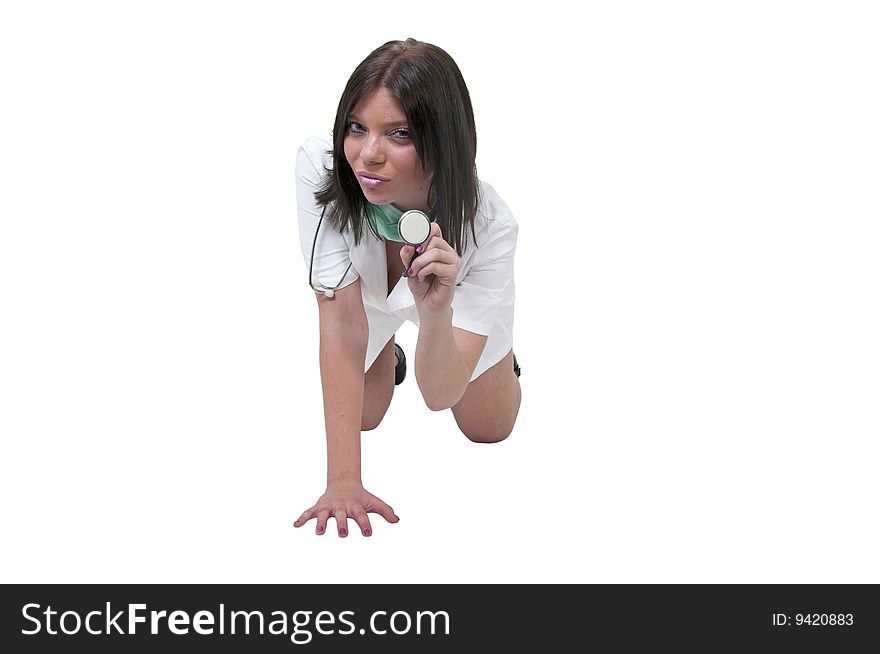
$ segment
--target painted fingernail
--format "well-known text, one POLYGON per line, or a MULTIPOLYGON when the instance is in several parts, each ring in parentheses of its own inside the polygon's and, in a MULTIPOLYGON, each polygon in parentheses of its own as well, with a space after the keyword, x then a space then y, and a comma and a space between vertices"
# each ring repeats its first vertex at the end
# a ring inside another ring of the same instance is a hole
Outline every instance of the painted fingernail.
POLYGON ((421 245, 417 247, 416 250, 417 253, 422 253, 424 248, 424 246, 421 246, 421 245))
POLYGON ((411 276, 413 273, 412 267, 409 267, 407 271, 407 276, 411 276))
POLYGON ((324 532, 324 528, 323 526, 320 526, 316 528, 316 533, 320 534, 324 532))
POLYGON ((339 530, 339 535, 342 537, 346 537, 348 534, 347 529, 344 528, 339 530))
POLYGON ((363 535, 368 537, 372 533, 370 529, 364 529, 363 531, 363 535))

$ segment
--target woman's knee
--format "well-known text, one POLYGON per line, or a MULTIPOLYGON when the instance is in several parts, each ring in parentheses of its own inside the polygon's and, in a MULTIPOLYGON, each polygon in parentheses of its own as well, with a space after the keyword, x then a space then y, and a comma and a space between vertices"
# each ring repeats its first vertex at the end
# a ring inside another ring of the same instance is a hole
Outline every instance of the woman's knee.
POLYGON ((513 425, 512 424, 506 427, 465 427, 459 425, 460 431, 471 441, 477 443, 496 443, 504 440, 511 434, 513 425))
POLYGON ((462 433, 470 440, 477 443, 495 443, 505 440, 511 433, 516 422, 521 402, 521 390, 518 379, 513 373, 512 351, 500 361, 475 380, 471 382, 462 399, 452 410, 457 424, 462 433))
POLYGON ((370 393, 365 393, 365 400, 363 404, 362 411, 361 431, 369 431, 378 427, 386 414, 391 402, 393 395, 394 388, 393 384, 382 384, 381 386, 372 388, 370 393))
POLYGON ((383 415, 365 417, 362 419, 361 430, 362 432, 366 431, 370 431, 376 429, 379 425, 384 417, 384 413, 383 415))
POLYGON ((387 390, 387 394, 380 391, 372 396, 369 401, 364 402, 362 413, 361 431, 370 431, 377 428, 386 414, 390 404, 393 394, 393 385, 387 390))
POLYGON ((453 415, 460 430, 470 441, 477 443, 496 443, 505 440, 512 432, 516 419, 516 415, 507 421, 498 416, 494 419, 490 418, 476 419, 472 414, 466 415, 457 415, 453 411, 453 415))
POLYGON ((393 337, 379 354, 369 370, 365 373, 364 398, 362 409, 361 431, 369 431, 377 428, 387 412, 393 395, 394 387, 394 360, 393 337))

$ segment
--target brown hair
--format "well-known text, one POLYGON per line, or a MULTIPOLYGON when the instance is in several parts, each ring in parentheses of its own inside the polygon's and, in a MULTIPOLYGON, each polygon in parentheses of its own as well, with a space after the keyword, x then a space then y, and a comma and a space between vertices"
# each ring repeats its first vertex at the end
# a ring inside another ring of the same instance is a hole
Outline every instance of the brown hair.
POLYGON ((349 114, 361 99, 385 87, 400 103, 404 109, 415 148, 424 168, 434 173, 427 197, 430 218, 439 224, 445 240, 461 255, 468 226, 475 237, 474 220, 479 203, 479 182, 475 163, 477 139, 473 111, 468 90, 460 70, 452 57, 439 47, 410 38, 405 41, 390 41, 375 50, 357 66, 347 82, 339 103, 333 129, 332 168, 328 169, 315 196, 318 205, 326 208, 326 219, 340 232, 350 227, 358 244, 364 234, 364 223, 379 237, 368 213, 368 203, 345 156, 344 143, 349 124, 349 114))

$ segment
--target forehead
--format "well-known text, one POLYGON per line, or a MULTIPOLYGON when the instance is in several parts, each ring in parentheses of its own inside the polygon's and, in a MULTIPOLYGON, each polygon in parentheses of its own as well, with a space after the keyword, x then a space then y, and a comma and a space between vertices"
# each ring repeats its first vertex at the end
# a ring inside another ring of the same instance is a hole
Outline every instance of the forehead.
POLYGON ((388 123, 406 121, 406 114, 400 102, 385 88, 381 88, 377 91, 361 98, 351 111, 351 116, 374 120, 380 122, 384 121, 388 123))

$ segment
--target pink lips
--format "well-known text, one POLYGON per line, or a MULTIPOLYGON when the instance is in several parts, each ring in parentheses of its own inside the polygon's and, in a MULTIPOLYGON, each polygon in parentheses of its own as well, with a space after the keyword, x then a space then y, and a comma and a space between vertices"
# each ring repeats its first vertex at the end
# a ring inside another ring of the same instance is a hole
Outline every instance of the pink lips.
POLYGON ((383 185, 388 183, 389 180, 380 179, 366 176, 363 174, 358 174, 358 177, 362 184, 364 186, 371 189, 376 189, 383 185))

